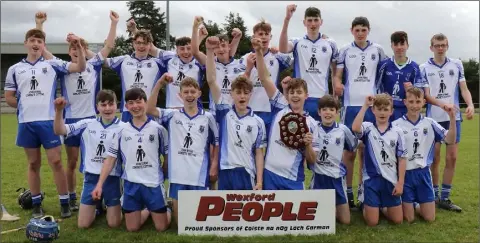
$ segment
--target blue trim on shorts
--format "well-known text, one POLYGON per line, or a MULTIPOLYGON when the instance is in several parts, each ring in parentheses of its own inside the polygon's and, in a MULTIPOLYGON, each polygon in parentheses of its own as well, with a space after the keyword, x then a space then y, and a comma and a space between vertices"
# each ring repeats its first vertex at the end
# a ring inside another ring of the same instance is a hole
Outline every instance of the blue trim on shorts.
POLYGON ((433 202, 435 199, 430 168, 427 166, 423 168, 419 168, 411 170, 407 170, 405 174, 405 179, 404 188, 402 196, 402 201, 409 203, 418 202, 419 204, 433 202))

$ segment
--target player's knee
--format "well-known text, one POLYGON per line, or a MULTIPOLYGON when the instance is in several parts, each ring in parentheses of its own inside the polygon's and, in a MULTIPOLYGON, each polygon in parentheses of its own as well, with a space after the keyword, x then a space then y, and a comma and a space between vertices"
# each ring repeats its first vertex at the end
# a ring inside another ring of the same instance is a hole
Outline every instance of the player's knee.
POLYGON ((55 159, 51 161, 50 160, 50 164, 54 170, 62 170, 63 168, 62 164, 60 159, 55 159))
POLYGON ((364 215, 364 219, 366 224, 368 225, 366 226, 373 227, 377 225, 378 225, 379 221, 379 219, 377 218, 371 217, 367 217, 369 216, 364 215))
POLYGON ((391 217, 391 221, 392 223, 397 225, 398 224, 402 224, 403 222, 403 216, 401 215, 395 215, 391 217))
POLYGON ((122 221, 121 218, 122 217, 117 217, 114 219, 108 219, 107 222, 108 227, 112 228, 116 228, 120 226, 122 221))
POLYGON ((446 158, 447 162, 446 164, 447 168, 449 166, 454 166, 456 163, 457 158, 457 154, 455 153, 448 153, 446 158))
POLYGON ((132 225, 128 225, 127 223, 126 228, 128 232, 138 232, 140 230, 140 226, 139 224, 137 225, 138 224, 132 225))
POLYGON ((426 214, 422 215, 423 218, 426 222, 431 223, 435 221, 435 213, 430 213, 432 214, 426 214))
POLYGON ((338 222, 345 225, 349 225, 351 222, 350 216, 342 216, 344 217, 339 217, 338 220, 338 222))
POLYGON ((77 165, 78 158, 77 160, 77 158, 73 159, 74 158, 69 158, 68 161, 67 166, 68 170, 72 171, 76 169, 77 165))
POLYGON ((86 229, 90 227, 93 222, 91 221, 85 220, 80 218, 79 217, 78 222, 77 224, 78 228, 82 229, 86 229))
POLYGON ((156 224, 155 227, 158 232, 162 232, 168 229, 168 225, 167 223, 164 223, 160 224, 156 224))
POLYGON ((415 219, 414 215, 404 215, 404 219, 409 223, 413 223, 415 219))
POLYGON ((38 172, 40 170, 41 164, 40 160, 38 160, 33 161, 29 161, 28 168, 31 171, 38 172))

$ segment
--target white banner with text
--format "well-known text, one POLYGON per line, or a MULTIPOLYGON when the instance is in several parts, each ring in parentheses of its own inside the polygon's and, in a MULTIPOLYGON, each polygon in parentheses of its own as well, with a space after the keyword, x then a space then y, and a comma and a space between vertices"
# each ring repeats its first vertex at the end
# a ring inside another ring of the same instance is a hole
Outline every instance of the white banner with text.
POLYGON ((236 235, 241 236, 264 235, 284 235, 288 234, 299 235, 335 234, 335 225, 336 221, 335 214, 335 190, 299 190, 253 191, 192 191, 180 190, 179 194, 178 207, 178 235, 207 235, 230 236, 236 235))

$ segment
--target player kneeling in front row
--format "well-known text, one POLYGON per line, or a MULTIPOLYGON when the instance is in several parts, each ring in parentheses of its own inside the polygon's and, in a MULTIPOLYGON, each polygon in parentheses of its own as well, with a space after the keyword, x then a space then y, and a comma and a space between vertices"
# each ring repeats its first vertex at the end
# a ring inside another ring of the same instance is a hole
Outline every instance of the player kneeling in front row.
POLYGON ((306 82, 303 79, 295 78, 289 81, 285 91, 285 96, 277 89, 269 74, 265 63, 263 50, 260 38, 252 38, 252 45, 255 50, 258 76, 263 85, 272 105, 272 120, 271 129, 265 160, 264 181, 263 190, 303 190, 305 177, 304 170, 304 160, 312 164, 316 159, 316 152, 319 151, 317 139, 318 139, 317 132, 318 127, 317 123, 308 113, 304 111, 304 103, 308 96, 308 90, 306 82), (283 116, 291 112, 300 115, 305 119, 309 130, 303 138, 305 146, 303 148, 295 149, 288 147, 284 144, 280 135, 280 121, 283 116))
POLYGON ((220 190, 262 190, 264 159, 263 147, 266 147, 266 134, 264 121, 259 117, 253 113, 253 111, 248 105, 252 94, 253 86, 252 82, 246 77, 242 75, 236 78, 231 85, 231 94, 234 104, 233 106, 227 101, 222 96, 220 88, 216 81, 216 69, 214 55, 214 51, 219 48, 220 42, 217 37, 211 37, 206 41, 207 57, 206 65, 207 75, 207 79, 213 99, 216 105, 216 118, 219 125, 219 139, 220 149, 219 154, 220 166, 218 188, 220 190))
POLYGON ((310 186, 311 189, 335 189, 336 195, 336 217, 340 223, 346 224, 350 224, 350 211, 347 199, 345 178, 346 174, 346 168, 343 159, 343 150, 354 151, 357 145, 357 140, 349 128, 342 124, 335 123, 340 107, 339 101, 330 95, 326 95, 319 99, 318 112, 321 119, 318 130, 318 138, 320 150, 318 154, 316 162, 309 163, 309 168, 314 172, 310 186))
POLYGON ((364 201, 363 216, 368 226, 374 226, 378 224, 379 220, 379 208, 391 222, 398 224, 402 223, 403 219, 401 200, 400 196, 402 195, 403 191, 406 163, 406 159, 408 155, 405 145, 405 138, 402 130, 389 122, 389 119, 393 112, 392 108, 393 104, 392 98, 387 94, 379 94, 375 96, 367 96, 364 104, 361 108, 352 125, 352 130, 356 135, 365 145, 364 160, 362 168, 362 174, 364 193, 364 201), (367 109, 373 105, 372 110, 376 120, 375 124, 368 122, 362 122, 367 109))
POLYGON ((180 96, 184 103, 184 107, 180 109, 165 109, 157 108, 156 104, 159 91, 165 85, 173 81, 172 77, 169 73, 165 73, 157 82, 152 91, 148 104, 148 114, 154 117, 167 128, 170 134, 168 138, 168 162, 169 195, 173 200, 173 211, 176 224, 178 225, 178 192, 181 190, 209 190, 209 181, 216 181, 218 170, 218 162, 211 157, 209 143, 214 145, 214 153, 218 152, 218 127, 212 114, 198 107, 197 102, 201 95, 201 91, 198 83, 195 79, 188 77, 182 80, 180 84, 180 96))
MULTIPOLYGON (((110 90, 102 90, 97 94, 96 101, 96 106, 100 116, 97 118, 84 119, 72 124, 65 125, 63 118, 63 114, 67 101, 63 98, 57 98, 55 101, 55 110, 54 131, 56 135, 77 136, 81 136, 82 159, 80 169, 84 176, 84 180, 78 219, 78 228, 86 228, 90 227, 94 220, 96 215, 95 211, 97 202, 92 198, 91 193, 97 184, 102 168, 102 164, 105 157, 106 149, 113 139, 114 134, 118 132, 121 126, 120 121, 115 115, 117 107, 117 101, 115 93, 110 90)), ((118 227, 121 223, 122 217, 121 213, 120 198, 121 194, 120 187, 121 164, 114 161, 116 167, 110 172, 103 185, 104 195, 104 200, 107 207, 107 222, 110 227, 118 227)))
POLYGON ((445 130, 441 125, 431 118, 422 116, 420 113, 425 103, 424 94, 420 88, 412 87, 406 90, 406 98, 404 101, 408 112, 402 117, 394 121, 391 125, 400 127, 404 132, 407 146, 411 146, 409 150, 409 157, 407 161, 406 168, 404 190, 402 197, 404 218, 409 222, 413 222, 416 210, 423 219, 430 222, 435 220, 435 200, 431 174, 429 169, 433 161, 433 154, 435 143, 444 141, 448 144, 454 144, 456 136, 455 110, 452 105, 445 105, 445 110, 448 110, 450 121, 449 130, 445 130))
POLYGON ((122 205, 125 217, 127 231, 138 231, 141 226, 141 212, 144 206, 151 212, 151 216, 157 231, 164 231, 169 227, 170 221, 170 212, 168 212, 163 183, 164 179, 161 166, 160 155, 163 155, 166 164, 167 140, 168 134, 165 128, 160 125, 156 122, 147 117, 145 108, 147 97, 144 91, 139 88, 134 88, 129 90, 125 94, 126 107, 129 111, 132 118, 127 122, 121 124, 118 132, 112 137, 112 142, 107 151, 107 155, 103 165, 99 180, 92 194, 93 199, 100 199, 103 191, 103 186, 115 163, 117 157, 121 156, 123 165, 123 172, 122 177, 124 181, 124 192, 122 205))

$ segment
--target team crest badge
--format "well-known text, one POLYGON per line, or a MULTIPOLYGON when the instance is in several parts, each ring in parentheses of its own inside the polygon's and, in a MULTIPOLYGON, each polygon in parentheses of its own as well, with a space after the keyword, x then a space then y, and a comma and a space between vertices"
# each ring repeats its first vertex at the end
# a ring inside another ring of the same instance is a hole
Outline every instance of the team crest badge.
POLYGON ((42 71, 45 75, 47 72, 47 68, 42 68, 42 71))
POLYGON ((376 139, 377 141, 377 137, 375 136, 373 136, 375 141, 376 139))
POLYGON ((390 140, 390 145, 391 147, 395 147, 396 144, 394 140, 390 140))
POLYGON ((247 128, 247 132, 250 133, 252 132, 252 126, 248 125, 247 128))
POLYGON ((149 136, 149 140, 150 142, 154 142, 155 138, 153 134, 150 134, 149 136))
POLYGON ((336 138, 336 141, 335 142, 337 146, 340 145, 340 141, 341 143, 340 138, 336 138))
POLYGON ((240 71, 238 68, 234 68, 234 73, 236 74, 240 72, 240 71))
POLYGON ((147 68, 151 68, 152 67, 151 63, 147 63, 147 68))
POLYGON ((88 66, 86 70, 89 74, 91 71, 89 67, 88 66))
POLYGON ((199 128, 199 132, 202 133, 203 133, 205 128, 202 124, 199 128))
POLYGON ((371 55, 371 60, 374 61, 375 61, 376 57, 376 55, 374 54, 371 55))
POLYGON ((423 134, 426 135, 427 135, 428 131, 428 129, 426 128, 423 129, 423 134))
POLYGON ((189 64, 189 68, 192 68, 192 64, 189 64))
POLYGON ((452 76, 454 76, 454 70, 450 69, 449 71, 449 75, 452 76))
POLYGON ((270 60, 269 64, 270 62, 270 66, 273 66, 274 65, 274 61, 272 60, 270 60))
POLYGON ((324 46, 322 46, 322 52, 326 53, 327 52, 327 48, 324 46))

